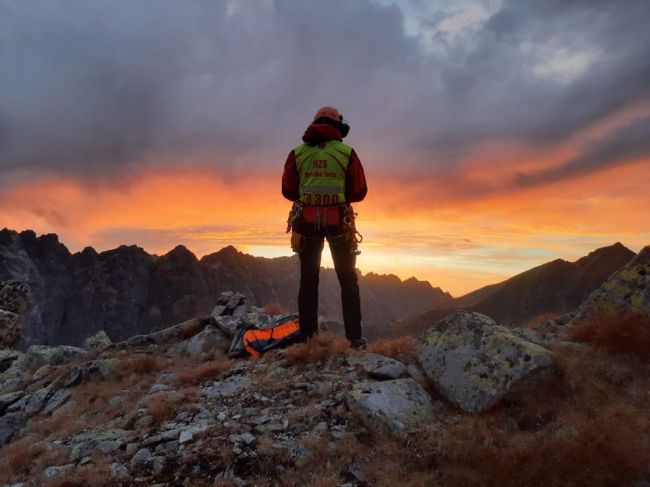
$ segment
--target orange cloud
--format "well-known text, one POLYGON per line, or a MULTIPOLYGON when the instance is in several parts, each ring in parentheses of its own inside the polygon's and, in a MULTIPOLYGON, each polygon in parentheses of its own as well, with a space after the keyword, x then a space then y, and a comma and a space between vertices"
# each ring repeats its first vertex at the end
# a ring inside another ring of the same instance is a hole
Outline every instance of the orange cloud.
MULTIPOLYGON (((460 172, 452 185, 449 180, 432 178, 410 183, 387 175, 369 173, 370 192, 366 201, 357 205, 359 228, 365 237, 358 265, 362 271, 391 272, 405 278, 415 275, 457 295, 500 280, 539 264, 557 258, 575 259, 600 246, 620 241, 637 251, 650 240, 646 211, 650 206, 650 172, 646 161, 638 161, 577 179, 519 191, 477 193, 476 197, 459 197, 453 193, 471 192, 471 187, 464 186, 460 172)), ((154 253, 165 253, 177 244, 183 244, 200 256, 231 244, 256 255, 274 256, 291 254, 284 230, 289 203, 280 196, 280 174, 242 174, 230 180, 215 172, 187 167, 178 170, 144 172, 127 185, 84 185, 69 179, 28 184, 13 188, 0 197, 0 220, 3 226, 16 229, 32 228, 39 233, 56 232, 73 252, 89 244, 102 251, 123 244, 137 244, 154 253)), ((465 171, 472 174, 479 167, 470 164, 465 171)), ((325 252, 324 263, 332 265, 325 252)))

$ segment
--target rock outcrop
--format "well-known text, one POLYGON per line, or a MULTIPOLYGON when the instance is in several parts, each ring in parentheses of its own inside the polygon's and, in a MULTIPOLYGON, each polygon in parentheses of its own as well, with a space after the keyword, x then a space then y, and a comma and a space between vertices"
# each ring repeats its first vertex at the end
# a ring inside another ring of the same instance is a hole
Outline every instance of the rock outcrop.
POLYGON ((0 282, 0 348, 10 348, 22 338, 23 334, 23 316, 28 307, 29 295, 29 286, 23 282, 15 281, 0 282))
POLYGON ((577 322, 591 315, 601 313, 616 315, 636 314, 645 316, 650 319, 650 246, 646 246, 634 259, 613 274, 596 290, 588 298, 576 311, 568 316, 568 320, 573 323, 577 322))
MULTIPOLYGON (((31 290, 30 304, 23 320, 24 341, 26 346, 34 344, 56 345, 61 344, 80 345, 84 339, 104 329, 111 341, 119 342, 138 334, 143 335, 195 317, 210 314, 219 293, 238 288, 250 303, 262 306, 273 303, 289 309, 295 309, 299 283, 299 265, 297 257, 266 259, 244 254, 230 246, 199 259, 181 245, 161 257, 149 254, 137 246, 125 246, 99 253, 89 247, 78 253, 70 253, 54 234, 38 236, 32 231, 16 232, 5 229, 0 231, 0 280, 16 280, 27 283, 31 290)), ((451 296, 426 282, 410 279, 403 281, 395 276, 380 276, 373 273, 360 277, 364 323, 368 337, 379 336, 389 331, 391 322, 405 315, 418 314, 440 303, 451 300, 451 296)), ((321 273, 320 313, 336 323, 342 322, 339 284, 333 269, 323 269, 321 273)))
POLYGON ((426 374, 441 394, 454 404, 466 411, 475 412, 485 410, 514 390, 520 390, 549 368, 552 363, 552 353, 545 348, 525 338, 520 334, 502 326, 498 326, 495 321, 483 314, 459 310, 451 314, 427 331, 418 353, 419 361, 426 374))
POLYGON ((380 428, 401 436, 426 425, 433 417, 431 396, 410 376, 408 365, 384 355, 335 352, 314 363, 291 364, 285 350, 275 351, 271 360, 228 360, 225 355, 234 332, 243 324, 271 325, 277 317, 246 305, 243 294, 228 292, 220 297, 212 317, 201 317, 158 331, 109 345, 99 336, 100 347, 88 345, 89 351, 69 346, 31 346, 25 355, 18 352, 4 354, 12 364, 0 378, 8 390, 0 390, 0 447, 24 436, 36 424, 53 418, 84 424, 92 418, 93 427, 70 428, 70 435, 57 430, 56 448, 66 452, 56 464, 42 465, 39 479, 63 478, 107 455, 111 459, 110 472, 116 483, 152 485, 163 481, 175 486, 209 477, 233 481, 252 461, 281 454, 282 466, 299 466, 314 454, 308 443, 326 436, 332 448, 343 448, 353 435, 380 428), (196 455, 217 451, 227 452, 229 465, 195 461, 196 455), (101 395, 104 388, 120 393, 100 400, 74 393, 80 388, 101 395), (131 374, 150 374, 158 364, 168 364, 144 382, 131 374), (236 324, 234 329, 224 325, 229 320, 236 324), (138 359, 143 365, 133 368, 138 359))
POLYGON ((426 392, 416 381, 410 378, 375 382, 366 381, 355 384, 349 396, 348 403, 351 410, 370 428, 383 427, 387 428, 394 433, 402 433, 410 429, 414 429, 427 423, 433 416, 430 396, 426 392))

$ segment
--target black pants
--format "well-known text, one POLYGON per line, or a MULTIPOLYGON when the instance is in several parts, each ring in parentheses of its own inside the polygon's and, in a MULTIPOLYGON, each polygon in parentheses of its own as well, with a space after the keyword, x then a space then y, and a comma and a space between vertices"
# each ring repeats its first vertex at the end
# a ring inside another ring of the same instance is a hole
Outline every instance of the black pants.
MULTIPOLYGON (((342 307, 346 338, 351 341, 362 337, 359 285, 356 270, 356 255, 351 252, 352 241, 345 239, 340 232, 332 234, 326 233, 336 272, 341 288, 342 307)), ((311 231, 304 237, 300 255, 301 277, 299 295, 299 321, 302 334, 306 337, 312 336, 318 329, 318 291, 321 256, 324 245, 325 233, 311 231)))

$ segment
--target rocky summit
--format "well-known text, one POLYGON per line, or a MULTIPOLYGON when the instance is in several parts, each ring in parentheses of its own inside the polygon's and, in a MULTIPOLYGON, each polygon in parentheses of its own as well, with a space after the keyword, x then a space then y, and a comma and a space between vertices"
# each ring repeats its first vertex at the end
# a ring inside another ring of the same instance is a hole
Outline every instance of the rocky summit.
POLYGON ((311 486, 359 487, 363 486, 488 485, 638 485, 650 479, 646 458, 650 452, 647 403, 640 391, 647 391, 650 375, 635 372, 648 366, 621 356, 603 356, 589 345, 566 341, 561 334, 541 334, 532 329, 510 329, 479 313, 458 310, 430 327, 421 340, 400 338, 371 343, 369 351, 352 351, 345 340, 325 332, 306 342, 270 351, 257 360, 243 355, 237 344, 241 329, 271 327, 284 317, 250 305, 242 292, 223 292, 209 313, 151 333, 113 342, 102 331, 84 341, 84 347, 31 345, 26 351, 0 350, 0 485, 16 486, 311 486), (585 445, 598 450, 583 456, 585 445), (616 413, 616 426, 608 424, 616 413))
POLYGON ((564 318, 565 321, 578 322, 595 315, 600 314, 620 315, 625 314, 638 314, 650 319, 650 246, 647 246, 632 260, 614 273, 597 289, 581 305, 576 311, 564 318))

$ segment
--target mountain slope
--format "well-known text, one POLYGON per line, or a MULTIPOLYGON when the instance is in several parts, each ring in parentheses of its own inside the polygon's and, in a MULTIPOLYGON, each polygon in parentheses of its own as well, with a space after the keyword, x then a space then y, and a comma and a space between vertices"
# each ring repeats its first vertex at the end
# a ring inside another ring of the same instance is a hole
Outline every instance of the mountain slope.
MULTIPOLYGON (((183 246, 178 246, 168 253, 160 257, 149 254, 137 246, 125 246, 99 253, 90 247, 72 255, 53 233, 37 237, 33 231, 17 232, 5 229, 0 231, 0 281, 13 279, 30 284, 32 298, 25 317, 25 344, 77 344, 85 337, 103 329, 115 340, 121 340, 133 335, 163 328, 191 317, 210 312, 219 293, 225 290, 234 289, 244 293, 250 303, 261 306, 274 302, 295 311, 299 282, 299 264, 296 256, 271 259, 260 258, 238 252, 234 247, 228 247, 199 259, 183 246)), ((450 295, 426 282, 410 279, 402 282, 397 276, 360 275, 363 322, 366 333, 371 338, 387 334, 392 322, 404 316, 416 315, 452 299, 450 295)), ((331 320, 341 321, 340 289, 333 269, 322 269, 320 283, 320 314, 331 320)))
POLYGON ((395 332, 399 334, 418 334, 442 318, 452 309, 462 308, 483 313, 506 325, 516 326, 544 313, 559 314, 567 312, 577 307, 614 272, 632 259, 636 254, 619 243, 595 250, 573 263, 558 259, 536 267, 515 276, 503 282, 484 287, 435 308, 422 315, 407 320, 395 326, 395 332))

